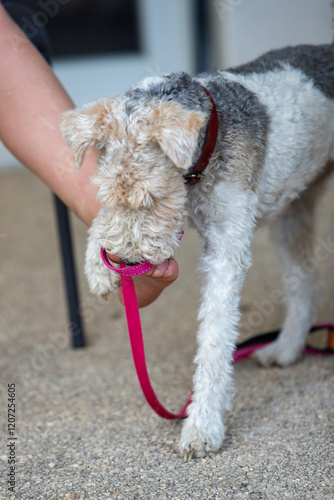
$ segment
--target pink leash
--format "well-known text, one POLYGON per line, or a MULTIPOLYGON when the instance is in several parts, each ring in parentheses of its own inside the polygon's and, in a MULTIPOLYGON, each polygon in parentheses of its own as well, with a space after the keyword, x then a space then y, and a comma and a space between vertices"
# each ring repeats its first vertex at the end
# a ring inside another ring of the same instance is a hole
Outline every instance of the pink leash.
POLYGON ((148 403, 155 412, 161 417, 167 419, 181 419, 186 417, 186 409, 191 401, 191 394, 186 403, 180 412, 176 414, 170 412, 159 401, 152 387, 147 370, 139 310, 132 276, 143 274, 152 269, 155 266, 146 260, 136 266, 127 266, 124 264, 120 264, 120 268, 116 268, 111 265, 105 250, 101 247, 101 256, 103 261, 107 267, 120 274, 122 291, 128 327, 129 336, 133 358, 139 382, 143 393, 148 403))
MULTIPOLYGON (((133 358, 139 382, 143 393, 148 403, 155 412, 161 417, 169 420, 186 418, 187 414, 186 410, 191 401, 191 394, 180 412, 176 414, 170 412, 159 401, 152 387, 147 370, 139 310, 132 276, 135 276, 146 273, 155 266, 148 261, 144 261, 134 266, 127 266, 121 263, 119 269, 112 265, 106 253, 105 249, 101 248, 101 257, 105 265, 112 270, 120 274, 123 297, 128 327, 129 336, 133 358)), ((260 335, 238 345, 233 358, 234 363, 242 360, 248 357, 256 350, 266 345, 271 341, 278 337, 279 331, 275 331, 260 335)), ((306 347, 304 352, 310 354, 334 354, 334 323, 323 323, 313 327, 311 331, 322 329, 328 329, 329 333, 329 349, 317 349, 306 347)))

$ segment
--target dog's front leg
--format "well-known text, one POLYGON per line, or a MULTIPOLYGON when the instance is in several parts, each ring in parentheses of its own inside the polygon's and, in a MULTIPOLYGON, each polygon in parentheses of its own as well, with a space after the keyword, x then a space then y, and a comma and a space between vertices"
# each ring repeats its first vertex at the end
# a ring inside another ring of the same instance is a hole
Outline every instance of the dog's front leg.
MULTIPOLYGON (((219 450, 223 442, 224 434, 223 412, 230 408, 232 391, 232 358, 236 340, 238 336, 239 309, 240 295, 246 271, 251 265, 250 247, 253 233, 252 223, 243 230, 237 229, 234 235, 230 234, 207 239, 205 243, 206 250, 202 258, 201 267, 204 272, 204 281, 199 316, 200 324, 198 334, 198 350, 195 359, 196 369, 194 377, 193 396, 187 411, 188 416, 184 423, 179 444, 179 449, 185 460, 204 456, 207 452, 219 450)), ((209 231, 215 234, 220 231, 209 231)))
POLYGON ((230 408, 232 385, 232 357, 238 333, 239 312, 238 307, 240 294, 243 278, 236 272, 231 271, 229 264, 225 263, 221 268, 213 267, 206 272, 206 282, 203 288, 202 300, 199 313, 200 325, 198 333, 198 350, 195 359, 196 368, 194 379, 192 402, 188 408, 188 416, 184 424, 179 445, 181 453, 185 460, 195 457, 200 457, 211 451, 217 451, 221 447, 224 435, 223 412, 230 408))

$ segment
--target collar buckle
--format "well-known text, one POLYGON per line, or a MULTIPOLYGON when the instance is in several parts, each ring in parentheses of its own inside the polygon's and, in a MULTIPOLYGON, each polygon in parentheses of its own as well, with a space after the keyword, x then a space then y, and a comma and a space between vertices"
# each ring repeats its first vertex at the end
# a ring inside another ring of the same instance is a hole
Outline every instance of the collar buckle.
POLYGON ((188 174, 184 176, 184 179, 188 180, 192 180, 193 179, 197 181, 199 181, 206 176, 205 175, 205 174, 199 172, 195 172, 197 173, 188 174))

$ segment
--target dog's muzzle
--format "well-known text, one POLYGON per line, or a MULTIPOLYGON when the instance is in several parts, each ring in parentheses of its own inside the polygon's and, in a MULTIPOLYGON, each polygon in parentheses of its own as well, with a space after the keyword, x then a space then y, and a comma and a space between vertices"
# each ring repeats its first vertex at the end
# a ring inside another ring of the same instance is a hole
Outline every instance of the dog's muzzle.
POLYGON ((133 265, 126 265, 125 263, 121 263, 120 267, 114 267, 108 257, 106 250, 101 246, 100 252, 102 260, 107 267, 121 275, 128 276, 135 276, 143 274, 151 270, 155 266, 148 261, 143 261, 137 264, 133 265))
MULTIPOLYGON (((156 266, 147 260, 141 262, 136 264, 130 265, 125 264, 127 263, 122 262, 119 267, 115 267, 108 257, 106 250, 101 246, 100 253, 101 257, 104 264, 110 269, 116 272, 120 275, 127 276, 137 276, 146 273, 156 266)), ((179 236, 179 241, 181 240, 184 234, 184 231, 182 231, 179 236)))

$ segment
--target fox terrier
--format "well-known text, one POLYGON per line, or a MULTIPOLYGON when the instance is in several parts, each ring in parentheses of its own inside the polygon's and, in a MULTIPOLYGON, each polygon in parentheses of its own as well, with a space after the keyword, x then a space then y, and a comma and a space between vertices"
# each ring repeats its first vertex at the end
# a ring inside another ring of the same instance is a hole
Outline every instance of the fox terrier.
POLYGON ((202 296, 199 311, 198 349, 195 359, 194 392, 182 430, 179 447, 185 458, 200 457, 221 447, 224 436, 223 412, 230 408, 232 388, 232 357, 238 333, 240 295, 246 272, 251 265, 251 243, 256 226, 269 221, 283 272, 296 274, 300 279, 285 282, 286 318, 279 339, 256 353, 257 361, 265 366, 287 366, 299 360, 316 311, 317 278, 304 264, 312 254, 315 205, 325 180, 334 166, 334 44, 318 46, 303 45, 272 51, 250 63, 232 69, 206 73, 193 77, 183 72, 148 78, 129 90, 124 96, 113 99, 103 99, 66 113, 61 124, 62 135, 73 153, 76 168, 81 167, 88 144, 100 149, 97 171, 92 182, 97 186, 101 208, 89 231, 85 270, 91 290, 94 294, 105 295, 119 286, 119 276, 104 265, 100 257, 101 246, 130 265, 146 259, 156 265, 171 257, 179 242, 179 236, 188 217, 196 227, 202 242, 201 270, 203 275, 202 296), (210 150, 203 166, 199 160, 205 149, 210 150))

